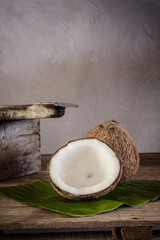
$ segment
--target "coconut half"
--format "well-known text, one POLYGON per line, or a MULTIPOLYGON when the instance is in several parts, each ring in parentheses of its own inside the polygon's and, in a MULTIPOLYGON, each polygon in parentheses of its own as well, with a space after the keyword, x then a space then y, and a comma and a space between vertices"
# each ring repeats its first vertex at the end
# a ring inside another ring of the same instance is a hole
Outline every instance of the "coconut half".
POLYGON ((121 177, 122 172, 121 163, 119 159, 113 150, 109 146, 102 142, 96 139, 92 138, 82 139, 72 141, 58 150, 56 152, 52 157, 49 163, 48 168, 48 172, 51 183, 58 193, 64 197, 75 200, 81 200, 97 198, 104 195, 113 189, 118 183, 121 177))

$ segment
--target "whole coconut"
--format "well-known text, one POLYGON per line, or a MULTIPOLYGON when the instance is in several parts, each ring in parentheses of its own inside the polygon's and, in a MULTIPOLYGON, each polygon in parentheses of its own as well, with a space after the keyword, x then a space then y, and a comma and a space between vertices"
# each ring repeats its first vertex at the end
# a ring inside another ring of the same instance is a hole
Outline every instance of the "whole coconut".
POLYGON ((85 137, 86 138, 95 138, 107 144, 116 154, 120 160, 122 165, 122 175, 120 180, 120 184, 127 181, 133 177, 136 173, 139 167, 139 155, 135 145, 131 137, 123 125, 113 120, 110 121, 107 121, 97 126, 89 132, 88 133, 85 137))

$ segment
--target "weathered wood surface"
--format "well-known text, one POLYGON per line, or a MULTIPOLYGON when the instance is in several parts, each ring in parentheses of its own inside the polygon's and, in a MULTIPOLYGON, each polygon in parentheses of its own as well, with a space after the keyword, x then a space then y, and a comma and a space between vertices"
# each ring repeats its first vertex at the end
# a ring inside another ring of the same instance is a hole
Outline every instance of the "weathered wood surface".
MULTIPOLYGON (((35 207, 24 204, 8 199, 4 197, 0 196, 0 230, 10 230, 21 229, 25 230, 32 229, 41 229, 41 231, 48 229, 48 231, 52 229, 58 231, 78 231, 78 229, 85 230, 90 230, 94 228, 104 231, 105 228, 112 227, 125 227, 148 226, 160 226, 160 200, 150 202, 146 204, 139 206, 135 207, 131 207, 123 206, 113 211, 108 212, 94 216, 90 217, 75 218, 62 214, 56 213, 35 207)), ((160 179, 160 154, 140 154, 140 169, 134 179, 160 179)), ((37 179, 47 180, 46 166, 49 159, 52 155, 42 155, 42 172, 28 176, 6 181, 0 183, 0 186, 4 186, 15 185, 28 182, 37 179)))
POLYGON ((142 226, 144 227, 138 226, 140 227, 124 227, 118 228, 120 227, 114 228, 113 227, 112 232, 113 240, 151 240, 152 238, 152 227, 142 226))
POLYGON ((39 118, 47 118, 60 117, 64 115, 65 111, 65 107, 79 107, 75 104, 59 103, 40 103, 42 104, 20 105, 4 106, 0 106, 0 180, 16 177, 23 176, 33 173, 38 172, 40 169, 41 164, 40 155, 40 129, 39 127, 40 123, 39 118))
POLYGON ((0 180, 21 176, 23 176, 34 173, 40 171, 41 167, 40 143, 40 120, 36 119, 37 120, 29 120, 7 121, 0 121, 0 180))
MULTIPOLYGON (((14 234, 0 234, 0 239, 7 240, 29 240, 27 239, 34 240, 75 240, 83 240, 81 239, 90 240, 114 240, 112 237, 112 233, 108 231, 96 231, 98 232, 93 231, 91 232, 69 232, 53 233, 49 232, 45 233, 28 233, 14 234)), ((155 240, 160 240, 160 234, 155 232, 153 232, 152 239, 155 240)), ((131 238, 128 238, 128 240, 131 240, 131 238)), ((139 239, 137 240, 141 240, 143 239, 139 239)), ((147 240, 146 238, 145 240, 147 240)))
POLYGON ((28 234, 12 234, 0 235, 0 240, 2 235, 3 239, 4 240, 42 240, 80 240, 84 239, 87 240, 112 240, 112 236, 111 232, 73 232, 71 233, 40 233, 32 234, 34 233, 28 234))
POLYGON ((7 120, 33 119, 50 118, 54 118, 63 116, 65 112, 65 108, 63 107, 57 106, 52 103, 41 103, 43 104, 38 104, 22 105, 4 106, 0 106, 0 121, 7 120))

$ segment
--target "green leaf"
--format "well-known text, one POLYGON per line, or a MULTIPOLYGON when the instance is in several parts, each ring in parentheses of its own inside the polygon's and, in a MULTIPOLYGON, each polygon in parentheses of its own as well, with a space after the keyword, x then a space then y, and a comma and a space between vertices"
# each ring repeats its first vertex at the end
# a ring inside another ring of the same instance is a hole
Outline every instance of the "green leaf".
POLYGON ((137 206, 145 203, 151 200, 156 200, 160 195, 160 181, 152 180, 132 180, 127 183, 119 185, 113 190, 111 192, 100 198, 95 200, 81 201, 76 201, 68 200, 60 196, 53 188, 49 183, 44 181, 36 180, 36 181, 16 186, 6 187, 0 188, 0 194, 9 198, 25 203, 35 206, 66 214, 72 216, 88 216, 116 209, 123 204, 130 206, 137 206))

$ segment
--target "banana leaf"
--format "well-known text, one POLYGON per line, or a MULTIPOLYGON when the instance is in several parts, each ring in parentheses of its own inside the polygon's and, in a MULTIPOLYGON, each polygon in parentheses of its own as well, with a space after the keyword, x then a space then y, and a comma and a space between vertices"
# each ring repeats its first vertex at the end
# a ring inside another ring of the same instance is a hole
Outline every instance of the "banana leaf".
POLYGON ((109 193, 99 199, 83 201, 78 201, 68 200, 60 196, 53 188, 49 183, 44 181, 37 180, 32 182, 16 186, 4 187, 0 188, 0 194, 14 200, 24 203, 43 208, 56 212, 63 213, 72 216, 89 216, 98 214, 104 212, 113 210, 119 207, 124 204, 131 206, 137 206, 146 203, 151 200, 156 200, 160 195, 160 181, 152 180, 132 180, 124 184, 119 185, 109 193))

